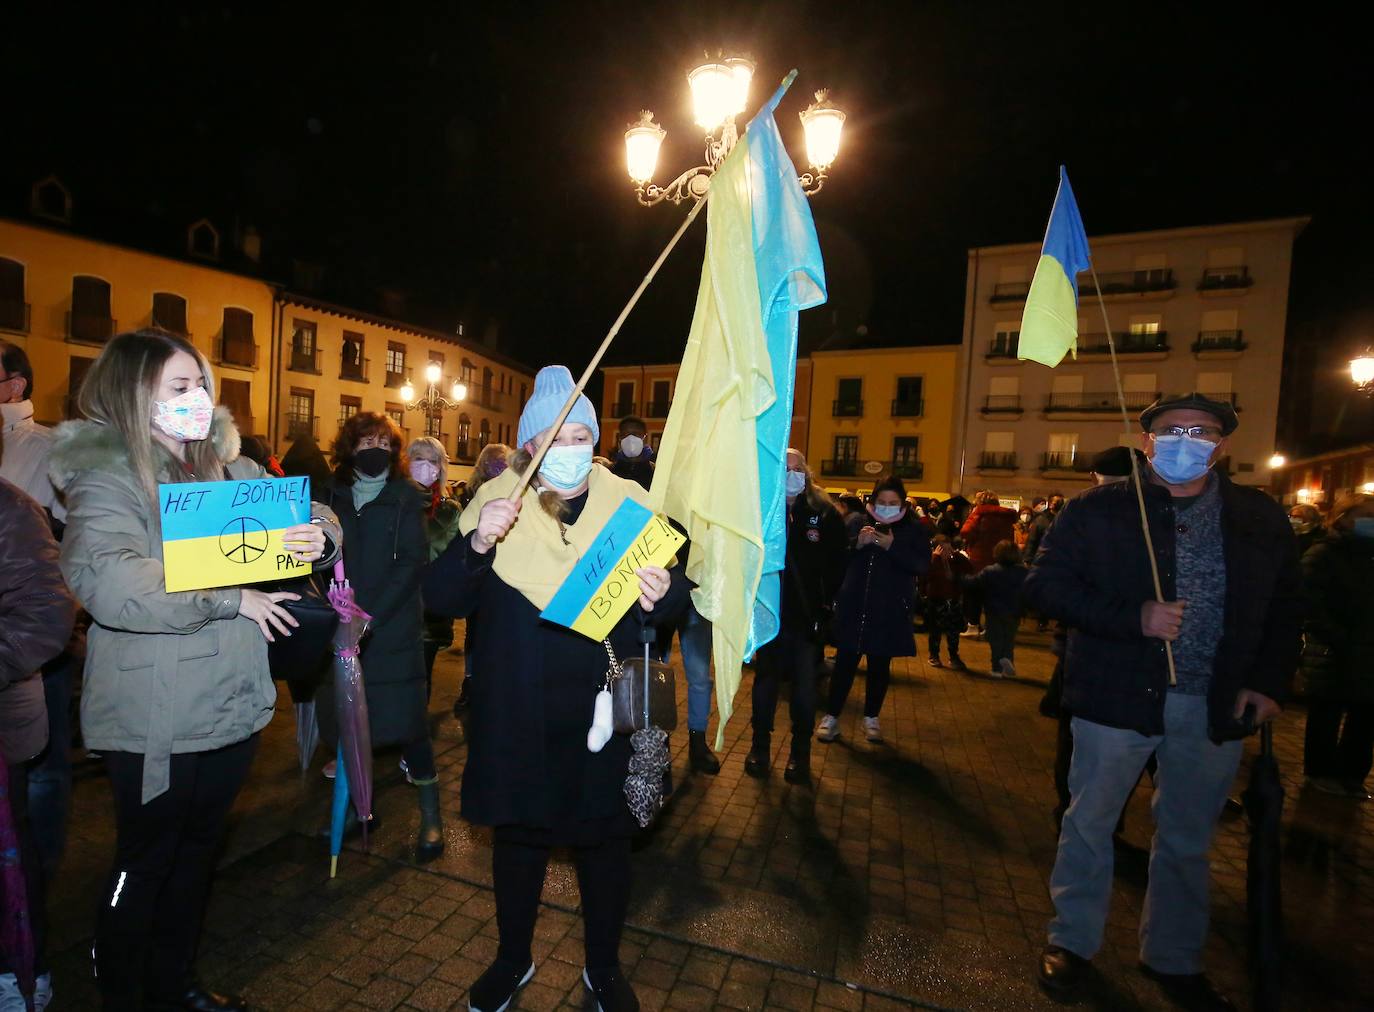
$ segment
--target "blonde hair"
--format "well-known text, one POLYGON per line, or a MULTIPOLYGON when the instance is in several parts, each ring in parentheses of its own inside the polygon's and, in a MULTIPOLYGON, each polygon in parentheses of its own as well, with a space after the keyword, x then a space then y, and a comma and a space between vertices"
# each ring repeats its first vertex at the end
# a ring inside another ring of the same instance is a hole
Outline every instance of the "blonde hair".
POLYGON ((827 507, 834 507, 829 495, 822 489, 816 483, 810 466, 802 452, 793 448, 789 448, 786 453, 794 453, 801 459, 806 480, 806 484, 803 494, 810 506, 820 513, 827 507))
POLYGON ((414 439, 406 450, 406 455, 409 460, 422 459, 436 464, 439 472, 436 485, 441 495, 448 496, 448 469, 449 459, 445 448, 437 438, 430 436, 422 436, 414 439))
MULTIPOLYGON (((192 356, 198 363, 210 401, 216 401, 213 372, 203 354, 184 338, 155 327, 119 334, 110 339, 88 372, 77 399, 81 414, 120 433, 125 442, 131 469, 153 505, 153 515, 157 515, 159 464, 176 463, 169 451, 154 439, 152 431, 153 404, 165 365, 178 350, 192 356)), ((169 482, 220 479, 225 462, 214 444, 214 427, 207 438, 185 443, 185 462, 194 478, 180 466, 167 467, 169 482)))
POLYGON ((469 494, 474 494, 487 481, 491 480, 486 471, 487 466, 492 459, 498 456, 507 460, 508 466, 511 453, 510 448, 504 444, 498 443, 490 443, 478 453, 473 471, 467 482, 467 490, 469 494))

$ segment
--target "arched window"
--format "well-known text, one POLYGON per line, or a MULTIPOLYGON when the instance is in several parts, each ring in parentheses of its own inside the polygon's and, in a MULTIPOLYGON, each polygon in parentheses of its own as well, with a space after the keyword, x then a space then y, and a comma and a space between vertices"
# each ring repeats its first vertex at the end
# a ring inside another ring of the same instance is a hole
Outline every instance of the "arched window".
POLYGON ((479 447, 483 448, 489 444, 491 435, 490 423, 488 419, 484 418, 481 421, 479 431, 479 447))
POLYGON ((115 322, 111 316, 111 288, 109 283, 98 277, 78 275, 73 277, 72 290, 72 307, 68 317, 68 337, 77 342, 102 343, 114 334, 115 322))
POLYGON ((219 233, 208 219, 200 219, 188 228, 188 254, 199 258, 217 260, 219 256, 220 240, 219 233))
POLYGON ((186 300, 182 297, 172 293, 154 292, 152 303, 152 322, 154 326, 185 336, 188 332, 186 311, 187 307, 186 300))

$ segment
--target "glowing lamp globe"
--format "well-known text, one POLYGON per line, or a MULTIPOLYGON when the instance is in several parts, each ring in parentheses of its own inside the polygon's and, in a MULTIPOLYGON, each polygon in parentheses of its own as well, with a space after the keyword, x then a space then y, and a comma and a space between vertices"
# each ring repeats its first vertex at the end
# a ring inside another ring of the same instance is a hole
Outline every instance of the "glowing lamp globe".
POLYGON ((415 391, 413 386, 408 380, 402 387, 399 392, 401 397, 404 402, 409 403, 415 399, 415 391))
POLYGON ((739 86, 733 69, 725 63, 712 63, 700 65, 688 74, 688 80, 692 95, 695 122, 709 132, 715 130, 734 114, 738 96, 739 86))
POLYGON ((462 401, 466 398, 467 388, 463 383, 455 381, 452 386, 451 391, 451 400, 458 402, 462 401))
POLYGON ((661 145, 667 133, 653 121, 653 114, 645 109, 640 115, 640 121, 625 131, 627 170, 632 181, 638 184, 648 183, 654 175, 661 145))
POLYGON ((829 103, 827 91, 816 91, 816 101, 799 115, 805 132, 808 160, 810 165, 817 170, 827 169, 834 161, 838 154, 843 126, 846 117, 844 112, 829 103))
POLYGON ((1374 384, 1374 354, 1366 351, 1359 356, 1351 360, 1349 367, 1352 380, 1358 387, 1367 388, 1374 384))
POLYGON ((425 373, 426 380, 430 384, 435 384, 440 380, 442 371, 440 365, 435 362, 431 362, 426 366, 425 373))
POLYGON ((753 62, 745 58, 731 58, 724 61, 725 65, 730 68, 734 92, 734 96, 730 112, 732 116, 742 115, 747 109, 749 90, 755 68, 753 62))
POLYGON ((1286 463, 1286 458, 1281 454, 1277 453, 1270 457, 1267 465, 1272 469, 1282 468, 1286 463))

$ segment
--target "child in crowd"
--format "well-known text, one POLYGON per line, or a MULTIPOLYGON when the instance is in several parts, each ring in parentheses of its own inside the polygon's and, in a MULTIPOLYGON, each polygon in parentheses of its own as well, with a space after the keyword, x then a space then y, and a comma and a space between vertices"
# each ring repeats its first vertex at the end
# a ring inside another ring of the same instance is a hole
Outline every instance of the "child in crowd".
POLYGON ((924 581, 924 592, 930 660, 932 667, 943 667, 940 657, 940 641, 943 636, 947 645, 950 668, 965 670, 966 666, 959 656, 959 635, 966 627, 962 606, 962 589, 964 581, 971 574, 972 568, 967 557, 954 549, 947 535, 937 534, 932 540, 932 562, 924 581))
POLYGON ((981 597, 986 617, 986 634, 991 650, 991 674, 995 677, 1016 677, 1013 659, 1015 637, 1021 614, 1020 591, 1029 569, 1022 562, 1021 552, 1012 540, 1001 540, 994 548, 994 562, 968 581, 970 585, 976 586, 981 597))

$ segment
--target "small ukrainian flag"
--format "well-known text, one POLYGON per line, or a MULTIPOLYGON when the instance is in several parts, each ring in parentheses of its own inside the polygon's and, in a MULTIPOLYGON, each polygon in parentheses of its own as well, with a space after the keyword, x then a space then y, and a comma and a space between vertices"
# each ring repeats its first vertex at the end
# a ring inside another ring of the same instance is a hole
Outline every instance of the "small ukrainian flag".
POLYGON ((1018 345, 1018 359, 1039 362, 1052 368, 1058 365, 1066 354, 1072 352, 1075 357, 1078 331, 1078 299, 1077 274, 1090 267, 1090 252, 1083 224, 1065 168, 1061 165, 1059 186, 1043 243, 1041 256, 1026 299, 1018 345))

